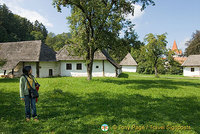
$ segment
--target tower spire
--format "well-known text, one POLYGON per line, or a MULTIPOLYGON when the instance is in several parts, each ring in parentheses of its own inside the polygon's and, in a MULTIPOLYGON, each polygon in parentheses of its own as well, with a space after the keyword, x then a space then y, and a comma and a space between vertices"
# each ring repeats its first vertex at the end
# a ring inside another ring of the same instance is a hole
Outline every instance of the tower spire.
POLYGON ((174 39, 173 48, 172 46, 172 51, 177 51, 178 49, 176 41, 174 39))

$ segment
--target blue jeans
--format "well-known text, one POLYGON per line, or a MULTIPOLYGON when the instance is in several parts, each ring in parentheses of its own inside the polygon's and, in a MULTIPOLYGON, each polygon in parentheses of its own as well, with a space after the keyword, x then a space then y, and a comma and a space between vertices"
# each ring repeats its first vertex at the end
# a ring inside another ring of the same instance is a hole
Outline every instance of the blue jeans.
POLYGON ((36 110, 36 98, 31 98, 31 96, 30 95, 26 95, 24 96, 25 104, 25 112, 26 118, 31 118, 30 106, 31 106, 32 116, 34 119, 37 115, 36 110))

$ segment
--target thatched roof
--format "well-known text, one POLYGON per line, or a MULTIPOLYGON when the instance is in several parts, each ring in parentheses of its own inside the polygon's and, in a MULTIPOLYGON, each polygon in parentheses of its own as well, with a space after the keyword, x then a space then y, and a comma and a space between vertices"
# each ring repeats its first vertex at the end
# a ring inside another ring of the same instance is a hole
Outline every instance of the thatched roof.
POLYGON ((133 65, 131 66, 137 66, 137 64, 135 60, 133 58, 129 52, 125 57, 120 63, 120 65, 131 65, 129 66, 133 65))
POLYGON ((37 41, 26 41, 14 42, 0 43, 0 59, 3 59, 7 61, 6 64, 0 69, 6 70, 10 70, 14 68, 19 62, 28 61, 28 62, 47 61, 56 61, 56 53, 50 48, 46 45, 42 44, 43 43, 39 40, 35 40, 37 41))
POLYGON ((48 46, 44 44, 42 44, 41 47, 39 61, 57 61, 56 56, 56 52, 48 46))
MULTIPOLYGON (((70 50, 67 49, 68 45, 65 45, 61 50, 57 52, 57 56, 56 56, 58 61, 74 60, 84 60, 84 58, 79 56, 76 56, 72 53, 67 52, 70 50)), ((102 51, 98 50, 100 51, 96 51, 94 55, 94 60, 107 60, 113 65, 118 68, 120 68, 120 67, 109 55, 105 50, 102 51)))
MULTIPOLYGON (((79 56, 74 55, 72 51, 70 54, 68 48, 67 50, 68 45, 65 45, 61 50, 57 52, 57 56, 56 56, 58 61, 65 60, 84 60, 84 58, 79 56)), ((102 52, 98 51, 96 52, 95 52, 94 56, 94 60, 106 60, 107 58, 106 57, 102 52)))
POLYGON ((200 55, 190 55, 182 65, 183 66, 200 66, 200 55))
MULTIPOLYGON (((64 47, 59 51, 57 53, 46 45, 41 42, 40 40, 35 40, 37 41, 28 41, 14 42, 0 43, 0 59, 3 59, 7 61, 5 65, 0 69, 5 70, 10 70, 16 67, 19 62, 30 62, 47 61, 51 61, 70 60, 83 60, 83 57, 76 56, 72 55, 74 56, 69 55, 69 53, 66 48, 66 46, 64 47)), ((110 57, 106 51, 97 51, 94 56, 94 60, 107 60, 116 67, 119 68, 121 67, 110 57)))

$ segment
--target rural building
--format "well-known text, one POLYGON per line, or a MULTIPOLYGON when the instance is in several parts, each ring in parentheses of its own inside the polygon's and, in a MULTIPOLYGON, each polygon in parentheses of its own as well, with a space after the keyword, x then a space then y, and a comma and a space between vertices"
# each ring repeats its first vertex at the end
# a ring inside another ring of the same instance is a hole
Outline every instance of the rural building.
POLYGON ((183 68, 183 75, 186 76, 200 76, 200 55, 190 55, 184 63, 182 64, 183 68))
MULTIPOLYGON (((4 65, 0 70, 0 75, 13 75, 17 77, 19 77, 22 73, 22 68, 25 66, 29 65, 32 67, 33 75, 37 77, 41 77, 62 76, 87 76, 87 72, 86 68, 85 61, 82 57, 69 55, 69 53, 66 48, 66 46, 61 49, 60 51, 56 52, 40 41, 24 41, 20 42, 16 42, 0 43, 0 59, 3 59, 7 61, 4 65)), ((106 51, 97 51, 95 53, 93 67, 93 71, 92 76, 97 77, 103 77, 101 76, 110 77, 114 77, 118 76, 121 72, 121 68, 109 55, 106 51)))
POLYGON ((137 64, 133 57, 132 57, 130 53, 128 53, 125 57, 120 63, 120 66, 122 66, 122 72, 136 72, 137 68, 137 64))

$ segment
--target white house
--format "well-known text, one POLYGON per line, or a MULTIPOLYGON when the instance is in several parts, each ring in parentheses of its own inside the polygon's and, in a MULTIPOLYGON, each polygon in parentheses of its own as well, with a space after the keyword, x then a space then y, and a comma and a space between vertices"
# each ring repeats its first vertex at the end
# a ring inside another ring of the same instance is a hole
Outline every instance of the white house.
POLYGON ((128 53, 125 57, 120 63, 120 66, 122 66, 122 72, 136 72, 137 68, 137 64, 133 57, 132 57, 130 53, 128 53))
MULTIPOLYGON (((21 42, 16 42, 0 43, 0 59, 4 59, 7 61, 5 65, 4 66, 0 68, 0 75, 13 75, 17 77, 21 75, 22 73, 22 68, 25 66, 30 65, 32 68, 32 72, 34 76, 39 77, 63 76, 71 76, 75 77, 82 76, 87 76, 87 72, 86 68, 85 61, 83 57, 75 56, 70 55, 67 49, 66 48, 67 46, 64 47, 58 52, 57 53, 47 46, 40 41, 25 41, 21 42)), ((121 72, 121 67, 110 57, 106 51, 97 51, 94 55, 93 71, 92 76, 97 77, 117 77, 121 72)))
POLYGON ((183 75, 186 76, 196 76, 200 77, 200 55, 190 55, 182 65, 183 67, 183 75))
MULTIPOLYGON (((81 76, 87 76, 87 70, 85 62, 86 61, 82 58, 84 57, 75 56, 71 56, 66 48, 68 46, 64 46, 57 54, 57 61, 59 61, 60 65, 60 75, 63 76, 76 76, 74 77, 81 76)), ((118 76, 121 72, 121 67, 110 57, 106 51, 98 51, 94 53, 93 69, 92 76, 99 77, 104 77, 102 76, 110 77, 114 77, 118 76)))

